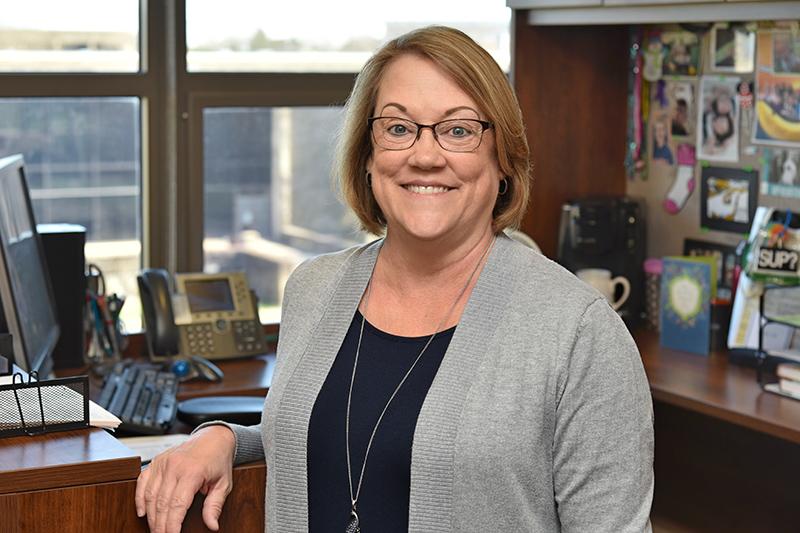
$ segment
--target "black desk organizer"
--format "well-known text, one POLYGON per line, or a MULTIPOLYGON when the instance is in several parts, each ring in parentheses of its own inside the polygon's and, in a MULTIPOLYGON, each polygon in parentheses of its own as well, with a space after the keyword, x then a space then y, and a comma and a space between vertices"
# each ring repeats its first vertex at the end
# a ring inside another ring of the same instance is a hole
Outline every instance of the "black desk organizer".
POLYGON ((758 337, 757 364, 757 379, 762 390, 797 400, 800 398, 781 390, 779 382, 767 382, 766 374, 774 374, 777 364, 784 362, 800 364, 800 352, 795 349, 781 350, 769 350, 764 347, 765 328, 771 325, 779 324, 795 329, 800 328, 800 323, 796 322, 800 316, 800 286, 784 286, 766 285, 762 291, 759 302, 759 311, 760 317, 758 337), (785 296, 783 302, 777 299, 772 301, 783 303, 783 309, 766 301, 768 294, 785 296))
POLYGON ((13 375, 13 383, 0 386, 0 437, 10 437, 22 435, 37 435, 51 432, 85 428, 89 426, 89 383, 88 376, 82 376, 39 381, 35 372, 31 372, 26 383, 23 374, 18 372, 13 375))

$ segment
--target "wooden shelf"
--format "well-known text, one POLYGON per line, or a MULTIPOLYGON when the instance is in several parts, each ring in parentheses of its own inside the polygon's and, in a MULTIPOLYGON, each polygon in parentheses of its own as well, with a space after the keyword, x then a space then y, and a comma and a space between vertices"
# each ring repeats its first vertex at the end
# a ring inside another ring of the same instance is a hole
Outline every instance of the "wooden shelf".
POLYGON ((730 363, 725 352, 714 353, 706 357, 659 347, 658 333, 643 331, 636 334, 635 338, 640 350, 654 400, 676 406, 796 443, 800 443, 800 401, 763 392, 758 385, 754 369, 730 363))

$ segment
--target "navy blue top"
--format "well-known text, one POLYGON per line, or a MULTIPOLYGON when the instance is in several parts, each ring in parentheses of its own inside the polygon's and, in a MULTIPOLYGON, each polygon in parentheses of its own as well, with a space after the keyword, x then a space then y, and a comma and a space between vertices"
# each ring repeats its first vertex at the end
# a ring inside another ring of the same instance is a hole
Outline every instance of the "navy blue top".
MULTIPOLYGON (((454 327, 437 334, 393 400, 378 428, 368 458, 357 506, 361 527, 364 532, 408 532, 411 453, 414 430, 421 407, 455 330, 454 327)), ((346 440, 345 432, 347 399, 361 324, 362 315, 357 311, 331 369, 316 400, 311 416, 307 444, 309 527, 310 532, 343 532, 350 517, 350 497, 347 477, 346 440)), ((353 489, 355 493, 368 441, 376 421, 389 398, 430 337, 402 337, 383 332, 366 321, 352 395, 350 421, 351 470, 353 489)))

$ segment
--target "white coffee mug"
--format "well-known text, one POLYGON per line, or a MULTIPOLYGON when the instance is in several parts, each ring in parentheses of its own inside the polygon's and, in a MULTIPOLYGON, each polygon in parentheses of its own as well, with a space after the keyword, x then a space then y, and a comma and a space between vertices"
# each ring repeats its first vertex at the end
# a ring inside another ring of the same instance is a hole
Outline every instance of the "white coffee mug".
POLYGON ((611 278, 611 272, 606 269, 593 268, 577 270, 576 276, 582 281, 598 290, 606 299, 614 310, 618 310, 625 302, 628 298, 630 293, 630 284, 628 279, 622 276, 611 278), (621 285, 623 290, 621 295, 618 299, 614 300, 617 285, 621 285))

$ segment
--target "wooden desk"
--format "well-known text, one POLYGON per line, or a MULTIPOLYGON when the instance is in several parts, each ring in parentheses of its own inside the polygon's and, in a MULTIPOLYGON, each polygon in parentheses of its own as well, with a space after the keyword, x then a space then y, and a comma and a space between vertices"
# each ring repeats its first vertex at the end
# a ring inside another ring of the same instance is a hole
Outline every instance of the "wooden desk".
POLYGON ((730 364, 726 353, 714 353, 707 357, 661 348, 658 343, 658 334, 642 331, 635 336, 640 349, 654 400, 728 422, 752 430, 800 444, 800 402, 762 391, 756 382, 755 370, 740 365, 730 364))
MULTIPOLYGON (((140 471, 140 458, 104 430, 92 429, 53 433, 41 436, 0 439, 0 532, 71 532, 148 532, 147 521, 136 517, 134 503, 136 479, 140 471)), ((226 502, 220 521, 221 531, 264 531, 265 470, 264 462, 256 462, 234 468, 234 487, 226 502)), ((263 357, 246 360, 230 361, 220 365, 226 375, 223 382, 203 388, 200 384, 182 385, 179 396, 183 398, 200 396, 204 391, 208 394, 266 395, 274 365, 274 358, 263 357)), ((202 523, 201 511, 203 496, 197 496, 186 518, 183 531, 209 532, 202 523)))
POLYGON ((760 391, 753 369, 730 364, 726 353, 716 353, 707 357, 660 348, 657 334, 641 331, 636 336, 654 399, 656 450, 655 466, 656 482, 653 510, 654 524, 667 524, 666 531, 794 531, 798 530, 797 511, 800 507, 800 491, 796 488, 800 467, 800 402, 760 391))
MULTIPOLYGON (((669 531, 780 531, 797 529, 796 509, 800 509, 800 492, 796 489, 800 465, 800 402, 761 392, 752 369, 729 364, 725 354, 714 354, 708 358, 659 348, 656 334, 643 332, 636 335, 653 393, 656 431, 656 488, 653 511, 654 524, 668 524, 669 531)), ((100 430, 86 430, 29 438, 0 439, 0 531, 84 532, 147 531, 146 522, 135 517, 133 499, 140 460, 111 436, 100 430)), ((229 496, 222 517, 223 531, 262 531, 265 482, 264 462, 235 468, 233 493, 229 496)), ((194 397, 206 392, 216 394, 265 394, 271 374, 270 361, 255 359, 221 363, 227 377, 220 385, 182 385, 181 397, 194 397)), ((196 498, 183 531, 205 531, 200 514, 201 497, 196 498)))

